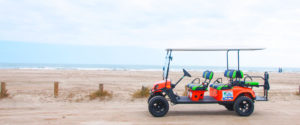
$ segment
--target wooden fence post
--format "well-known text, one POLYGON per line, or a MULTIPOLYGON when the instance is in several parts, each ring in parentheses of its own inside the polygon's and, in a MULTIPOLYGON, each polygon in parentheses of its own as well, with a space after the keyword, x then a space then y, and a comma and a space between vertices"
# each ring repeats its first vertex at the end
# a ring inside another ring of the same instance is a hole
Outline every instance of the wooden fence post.
POLYGON ((2 83, 4 82, 1 82, 0 89, 0 95, 1 93, 0 97, 2 94, 2 83))
POLYGON ((6 83, 5 82, 1 82, 1 87, 0 91, 1 93, 0 97, 4 97, 6 94, 6 83))
POLYGON ((142 93, 145 89, 145 88, 143 85, 141 89, 142 91, 142 93))
POLYGON ((99 84, 99 89, 100 93, 103 93, 104 90, 103 85, 104 84, 99 84))
POLYGON ((58 97, 59 87, 59 82, 54 82, 54 96, 55 98, 58 97))

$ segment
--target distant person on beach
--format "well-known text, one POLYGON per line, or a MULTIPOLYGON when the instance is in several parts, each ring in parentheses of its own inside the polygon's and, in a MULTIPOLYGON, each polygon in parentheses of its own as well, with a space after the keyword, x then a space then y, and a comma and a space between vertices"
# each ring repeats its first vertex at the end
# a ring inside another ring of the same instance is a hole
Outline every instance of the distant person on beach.
POLYGON ((282 68, 280 66, 278 72, 281 73, 283 72, 282 68))

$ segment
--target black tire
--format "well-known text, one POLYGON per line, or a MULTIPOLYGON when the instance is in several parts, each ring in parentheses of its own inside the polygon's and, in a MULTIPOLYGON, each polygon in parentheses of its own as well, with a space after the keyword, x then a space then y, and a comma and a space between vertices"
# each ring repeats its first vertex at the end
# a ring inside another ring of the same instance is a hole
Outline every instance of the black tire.
POLYGON ((254 110, 254 104, 253 100, 248 97, 244 96, 241 96, 237 98, 234 104, 234 109, 237 114, 241 116, 248 116, 252 114, 254 110))
POLYGON ((160 93, 155 93, 157 94, 152 94, 149 96, 147 101, 149 105, 150 100, 154 97, 157 96, 164 96, 160 93))
POLYGON ((147 103, 148 102, 149 105, 150 100, 155 96, 151 95, 148 97, 147 103))
POLYGON ((227 110, 230 111, 234 111, 234 109, 233 104, 226 104, 228 105, 224 105, 227 110))
POLYGON ((148 107, 149 112, 154 116, 157 117, 161 117, 167 114, 167 113, 169 109, 169 104, 168 102, 164 97, 160 96, 156 96, 152 97, 152 99, 150 99, 148 107))

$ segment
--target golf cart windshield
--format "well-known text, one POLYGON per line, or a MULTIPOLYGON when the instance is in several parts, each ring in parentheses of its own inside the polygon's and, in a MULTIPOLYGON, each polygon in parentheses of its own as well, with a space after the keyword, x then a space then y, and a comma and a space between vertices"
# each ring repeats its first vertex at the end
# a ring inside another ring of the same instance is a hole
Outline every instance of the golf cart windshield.
POLYGON ((171 51, 167 51, 167 53, 165 59, 165 63, 163 69, 163 78, 165 81, 168 77, 169 67, 171 59, 172 61, 171 51))

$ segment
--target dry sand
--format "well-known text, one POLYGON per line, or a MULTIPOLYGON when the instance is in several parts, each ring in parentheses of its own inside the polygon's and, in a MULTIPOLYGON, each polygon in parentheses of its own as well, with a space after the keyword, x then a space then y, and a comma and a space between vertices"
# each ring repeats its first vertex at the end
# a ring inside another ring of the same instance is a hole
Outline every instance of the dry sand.
MULTIPOLYGON (((0 100, 0 125, 13 124, 35 124, 39 125, 46 124, 65 124, 96 125, 101 124, 105 125, 116 124, 120 125, 135 124, 204 124, 208 125, 215 124, 221 125, 226 124, 244 124, 248 125, 257 124, 300 124, 300 96, 295 94, 299 87, 300 83, 299 73, 270 73, 270 101, 266 102, 256 102, 254 113, 248 117, 243 117, 237 116, 235 112, 227 111, 223 106, 216 104, 190 105, 180 105, 170 106, 169 112, 165 117, 159 118, 152 117, 149 113, 146 99, 132 99, 131 94, 143 85, 151 87, 153 83, 162 79, 162 73, 157 71, 112 71, 90 70, 47 70, 17 69, 13 70, 0 70, 0 81, 6 81, 7 87, 10 97, 0 100), (98 90, 98 83, 103 83, 105 90, 113 91, 113 98, 109 100, 89 100, 88 93, 98 90), (53 98, 53 81, 60 81, 59 98, 53 98)), ((175 90, 180 95, 184 92, 184 85, 194 78, 200 76, 201 72, 191 72, 193 78, 185 78, 175 90)), ((170 76, 174 83, 182 74, 181 72, 172 72, 170 76)), ((215 78, 222 76, 222 73, 216 73, 215 78)), ((261 89, 255 89, 257 94, 261 94, 261 89)), ((263 75, 263 73, 247 73, 250 74, 263 75)))

